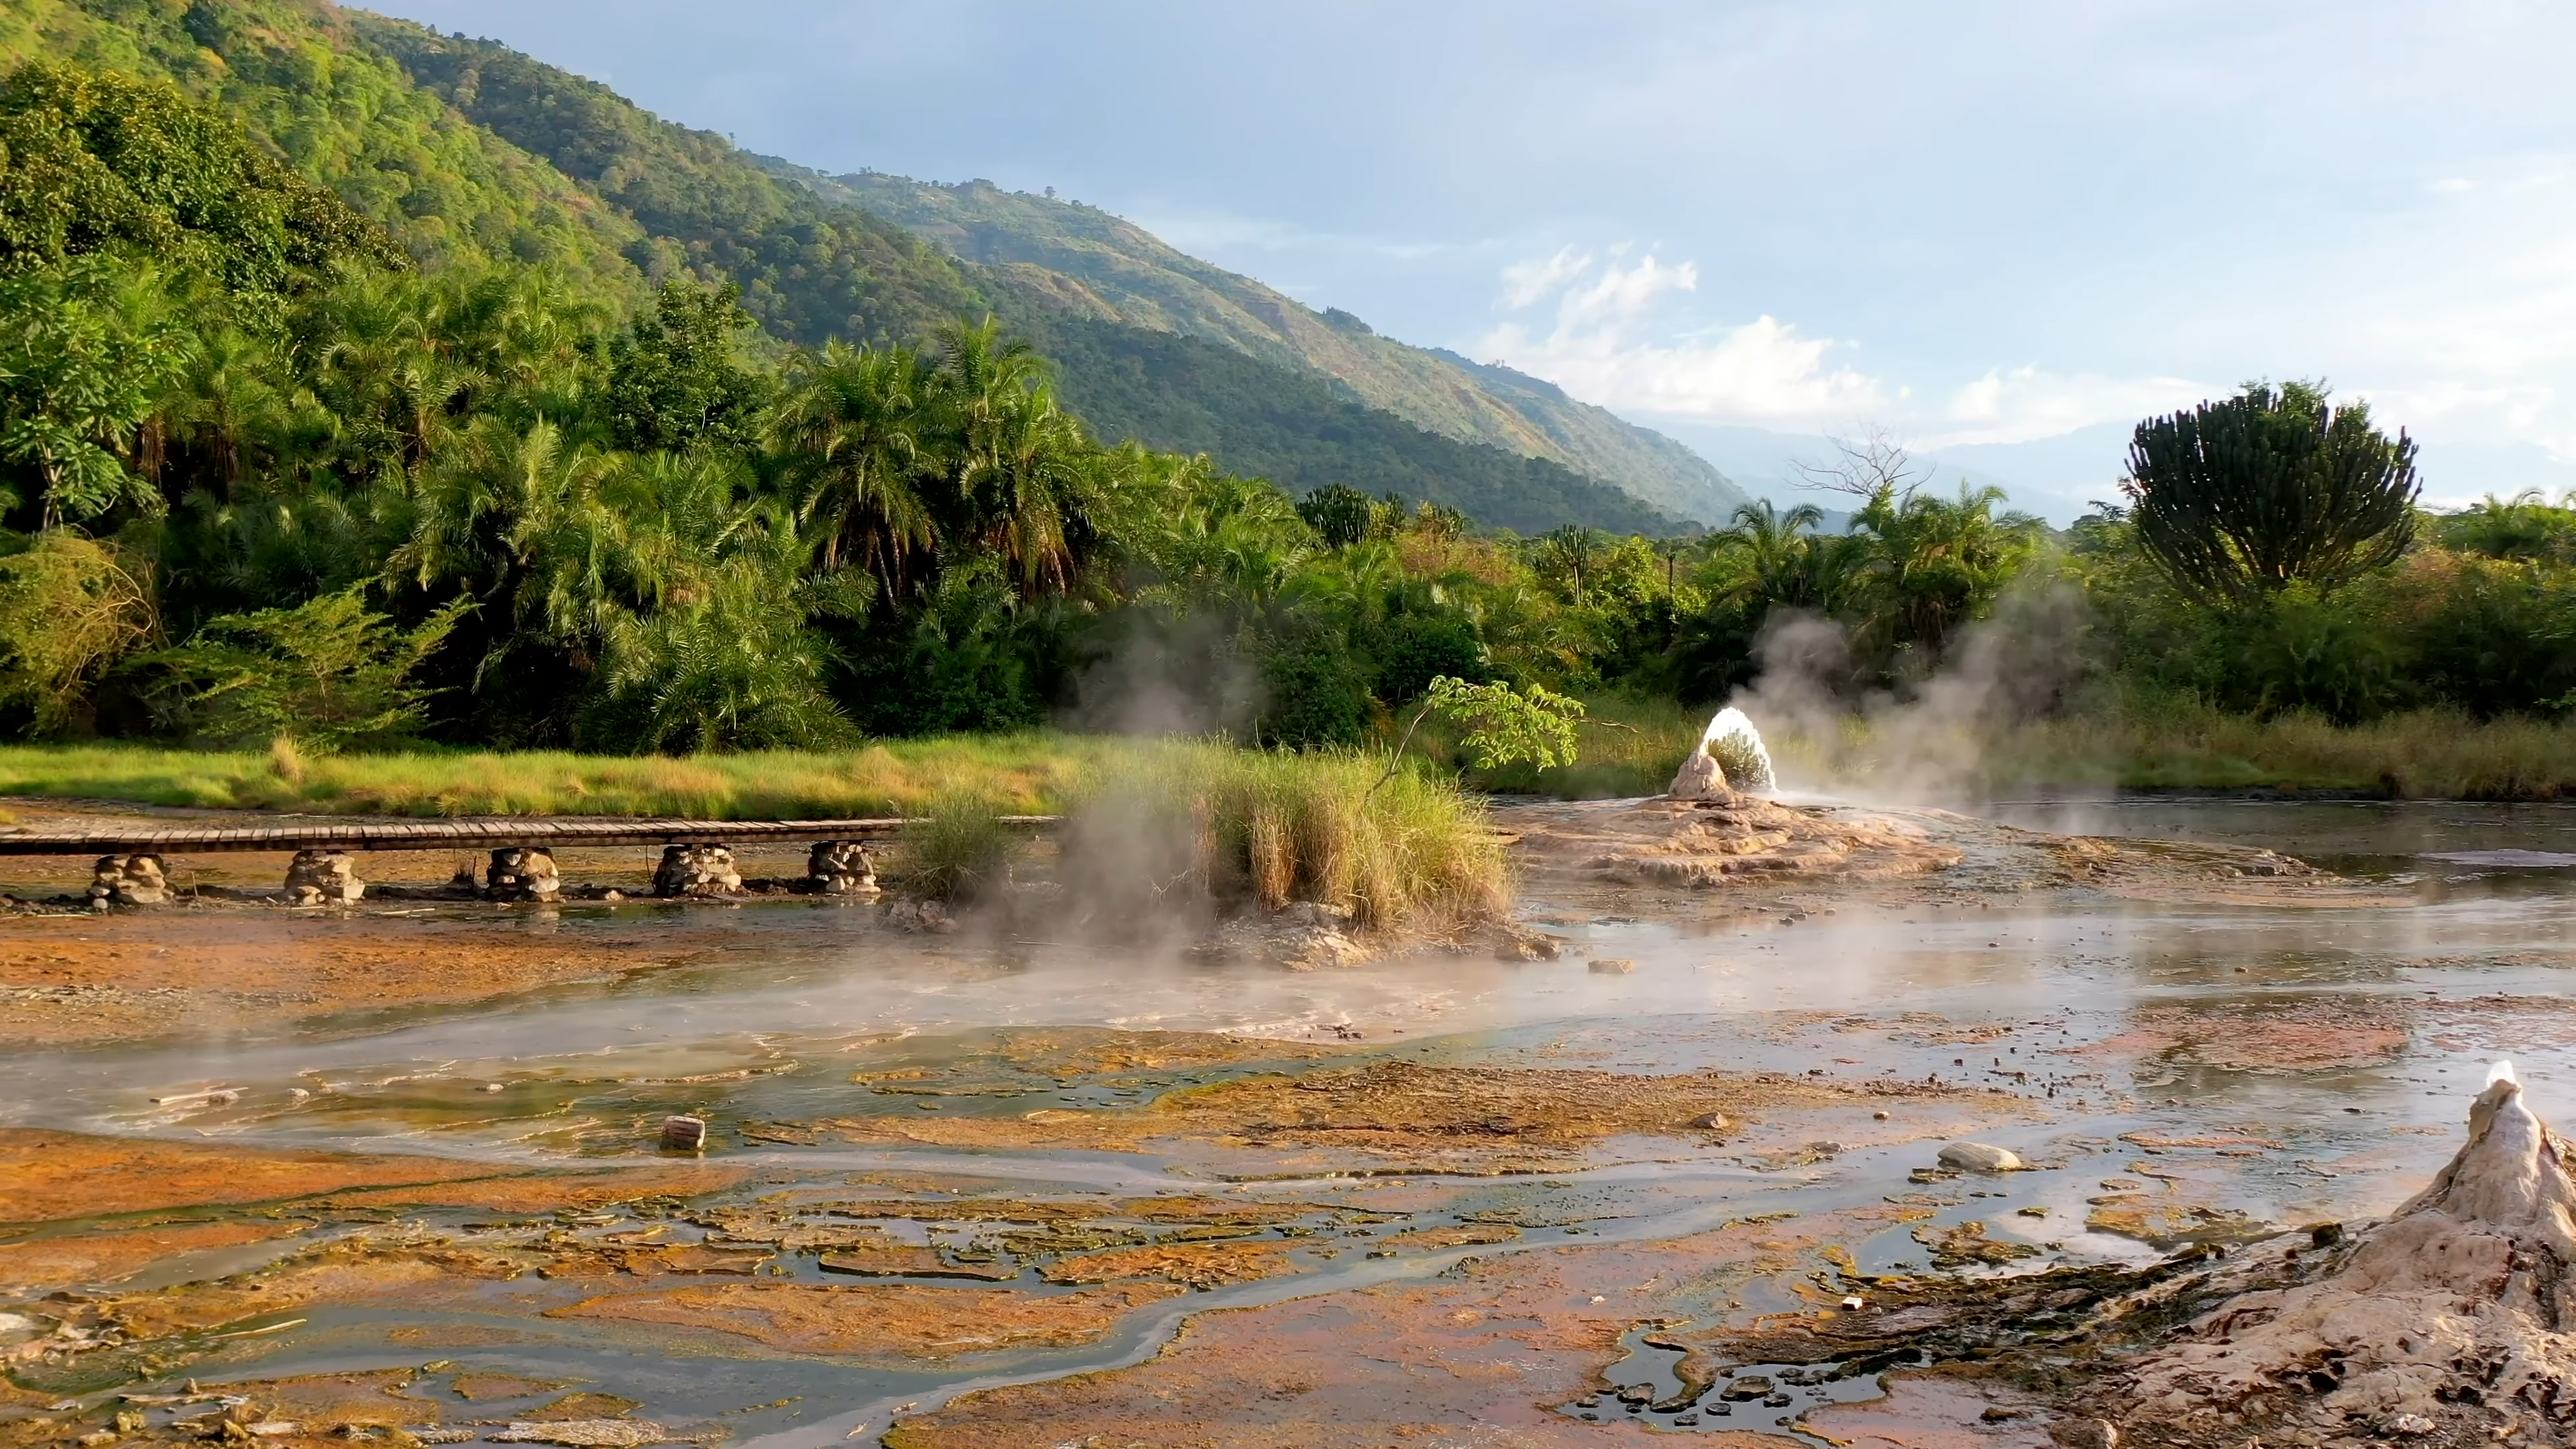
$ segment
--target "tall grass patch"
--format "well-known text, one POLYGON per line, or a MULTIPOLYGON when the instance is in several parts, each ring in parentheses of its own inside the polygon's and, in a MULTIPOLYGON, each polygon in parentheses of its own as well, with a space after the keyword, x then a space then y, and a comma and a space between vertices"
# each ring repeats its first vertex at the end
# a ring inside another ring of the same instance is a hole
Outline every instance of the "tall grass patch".
POLYGON ((1503 846, 1482 804, 1434 771, 1409 764, 1387 779, 1382 755, 1243 751, 1213 742, 1135 742, 1105 758, 1076 809, 1065 839, 1068 873, 1134 909, 1175 909, 1188 900, 1251 901, 1272 909, 1307 900, 1347 910, 1362 924, 1388 930, 1488 918, 1508 909, 1509 885, 1503 846))

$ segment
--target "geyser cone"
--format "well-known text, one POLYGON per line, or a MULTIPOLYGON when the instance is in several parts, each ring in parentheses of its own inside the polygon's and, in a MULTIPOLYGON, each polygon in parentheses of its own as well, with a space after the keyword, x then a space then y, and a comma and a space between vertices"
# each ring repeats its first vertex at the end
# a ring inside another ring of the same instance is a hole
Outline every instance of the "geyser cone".
POLYGON ((2141 1442, 2199 1442, 2195 1437, 2266 1420, 2305 1425, 2336 1441, 2336 1434, 2484 1435, 2512 1420, 2518 1444, 2569 1444, 2576 1417, 2576 1287, 2569 1274, 2576 1261, 2576 1187, 2568 1145, 2530 1111, 2507 1067, 2472 1103, 2468 1141, 2426 1189, 2356 1241, 2325 1276, 2295 1287, 2245 1292, 2195 1322, 2130 1373, 2116 1397, 2130 1407, 2117 1415, 2141 1442))

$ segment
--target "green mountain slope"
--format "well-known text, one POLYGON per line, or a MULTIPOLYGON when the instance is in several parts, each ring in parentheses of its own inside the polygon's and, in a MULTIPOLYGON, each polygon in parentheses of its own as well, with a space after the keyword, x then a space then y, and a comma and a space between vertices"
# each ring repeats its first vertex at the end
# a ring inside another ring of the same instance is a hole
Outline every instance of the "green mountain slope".
POLYGON ((1041 347, 1060 364, 1059 387, 1067 402, 1109 440, 1133 439, 1159 449, 1213 455, 1235 471, 1263 476, 1296 494, 1332 483, 1450 505, 1487 524, 1533 535, 1572 521, 1624 533, 1670 534, 1681 522, 1615 487, 1549 461, 1458 441, 1349 399, 1327 376, 1265 363, 1196 336, 1064 316, 1031 328, 1041 347))
POLYGON ((264 146, 386 228, 425 265, 509 258, 554 265, 591 289, 632 302, 644 295, 644 277, 625 255, 645 239, 637 222, 547 164, 495 139, 413 84, 401 68, 359 46, 341 11, 296 0, 237 0, 179 5, 137 0, 0 0, 0 67, 40 57, 171 80, 193 96, 222 105, 264 146))
MULTIPOLYGON (((256 143, 384 227, 427 268, 507 260, 546 263, 620 313, 638 307, 662 278, 684 272, 742 283, 746 305, 772 336, 790 342, 914 340, 942 323, 991 311, 1034 331, 1074 314, 1034 300, 1054 283, 1028 269, 984 267, 844 199, 781 178, 721 137, 663 121, 599 85, 492 42, 448 38, 422 26, 312 0, 0 0, 0 69, 38 56, 168 80, 238 118, 256 143)), ((1518 452, 1443 445, 1400 419, 1357 407, 1292 356, 1278 369, 1145 366, 1137 359, 1166 359, 1177 325, 1150 318, 1138 337, 1120 337, 1117 324, 1055 338, 1066 394, 1109 437, 1210 452, 1229 471, 1270 476, 1296 490, 1331 481, 1453 503, 1482 520, 1531 532, 1569 522, 1619 529, 1674 527, 1674 521, 1562 468, 1532 468, 1518 452), (1086 366, 1120 359, 1116 378, 1084 379, 1086 366)))
POLYGON ((1356 399, 1446 436, 1553 461, 1612 484, 1671 513, 1714 523, 1725 523, 1747 495, 1682 445, 1510 369, 1472 363, 1454 353, 1413 347, 1377 334, 1358 318, 1334 309, 1319 313, 1260 283, 1180 252, 1134 224, 1087 205, 1002 190, 982 180, 945 188, 872 171, 833 177, 770 159, 770 169, 827 197, 867 208, 921 233, 965 260, 981 264, 1024 302, 1058 314, 1204 338, 1262 361, 1318 371, 1342 382, 1356 399))
POLYGON ((805 188, 779 183, 723 137, 661 120, 602 86, 493 42, 447 37, 412 23, 351 11, 347 20, 361 42, 399 63, 412 78, 479 126, 548 162, 630 217, 655 240, 652 250, 629 255, 657 271, 683 265, 740 282, 746 307, 773 335, 812 346, 834 336, 853 341, 909 341, 940 324, 992 308, 977 280, 909 232, 854 207, 826 202, 805 188))

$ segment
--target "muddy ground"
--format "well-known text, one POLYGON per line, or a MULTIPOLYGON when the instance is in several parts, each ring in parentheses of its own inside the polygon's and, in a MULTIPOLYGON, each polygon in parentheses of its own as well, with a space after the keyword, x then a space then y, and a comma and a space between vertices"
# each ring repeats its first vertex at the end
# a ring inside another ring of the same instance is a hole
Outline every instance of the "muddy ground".
MULTIPOLYGON (((90 1117, 0 1130, 0 1443, 463 1441, 927 1446, 1704 1443, 1725 1445, 2040 1446, 2080 1405, 2067 1365, 2126 1349, 2086 1316, 2215 1252, 2281 1252, 2328 1219, 2397 1199, 2454 1128, 2373 1103, 2360 1120, 2218 1098, 2210 1084, 2328 1084, 2418 1070, 2427 1053, 2576 1049, 2576 1012, 2530 985, 2444 996, 2153 964, 2181 989, 2090 1010, 2078 998, 1954 1013, 1854 996, 1822 1008, 1601 1017, 1584 1007, 1543 1031, 1449 1035, 1361 1020, 1272 1033, 1016 1022, 968 1031, 843 1025, 800 1005, 646 1054, 547 1058, 544 1040, 382 1067, 292 1052, 418 1026, 622 1008, 685 1027, 696 994, 792 949, 846 972, 904 953, 1006 999, 1036 946, 1011 931, 908 934, 871 907, 787 900, 748 906, 390 906, 307 912, 232 901, 98 915, 26 911, 0 918, 0 1047, 108 1078, 90 1117), (1959 1139, 2010 1144, 2029 1170, 1991 1177, 1941 1166, 1939 1148, 1959 1139), (708 1121, 705 1156, 658 1154, 659 1123, 676 1111, 708 1121), (264 1052, 255 1068, 168 1052, 174 1038, 264 1052)), ((2031 834, 1949 815, 1744 806, 1527 806, 1505 811, 1523 873, 1524 940, 1547 939, 1550 991, 1627 981, 1618 923, 1646 919, 1757 979, 1805 933, 1870 918, 1934 981, 1993 972, 2013 912, 2193 905, 2220 931, 2235 913, 2403 910, 2411 893, 2332 877, 2272 852, 2031 834)), ((2471 966, 2542 975, 2567 963, 2546 939, 2472 948, 2471 966)), ((1493 960, 1483 940, 1376 943, 1381 960, 1493 960)), ((233 856, 196 878, 218 884, 282 874, 285 861, 233 856)), ((648 851, 564 868, 640 879, 648 851)), ((2449 970, 2429 945, 2373 971, 2449 970)), ((1269 981, 1278 966, 1240 961, 1191 969, 1269 981)), ((412 875, 439 880, 454 862, 415 856, 412 875)))

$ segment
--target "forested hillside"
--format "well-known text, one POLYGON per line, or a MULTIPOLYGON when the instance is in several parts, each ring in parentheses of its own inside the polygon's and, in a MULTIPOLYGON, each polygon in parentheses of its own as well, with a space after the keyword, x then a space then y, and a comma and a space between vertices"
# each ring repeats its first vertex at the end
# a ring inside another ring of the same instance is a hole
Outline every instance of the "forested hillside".
POLYGON ((1209 454, 1237 471, 1267 478, 1294 494, 1340 485, 1374 496, 1391 493, 1454 508, 1490 526, 1539 535, 1571 519, 1623 533, 1671 534, 1681 521, 1613 487, 1547 460, 1459 442, 1349 399, 1321 375, 1264 364, 1225 346, 1176 333, 1063 317, 1037 320, 1031 334, 1061 366, 1059 388, 1069 405, 1110 440, 1134 440, 1165 451, 1209 454))
POLYGON ((1724 525, 1749 498, 1718 471, 1679 443, 1576 400, 1537 378, 1381 337, 1359 318, 1336 310, 1318 312, 1258 282, 1184 254, 1129 221, 1080 203, 1003 190, 982 180, 942 187, 873 171, 833 177, 764 157, 773 173, 902 223, 958 256, 992 269, 995 286, 1042 313, 1184 335, 1216 343, 1259 361, 1332 378, 1355 400, 1451 438, 1546 460, 1605 481, 1678 517, 1724 525))

